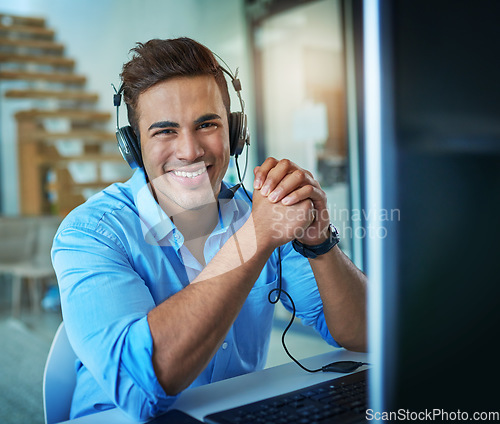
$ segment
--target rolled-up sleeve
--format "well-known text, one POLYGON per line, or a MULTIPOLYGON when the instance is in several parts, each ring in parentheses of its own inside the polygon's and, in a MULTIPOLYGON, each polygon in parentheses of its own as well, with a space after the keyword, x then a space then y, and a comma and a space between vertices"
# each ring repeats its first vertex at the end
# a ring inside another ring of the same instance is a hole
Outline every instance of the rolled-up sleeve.
POLYGON ((100 228, 81 225, 63 228, 57 234, 53 244, 52 257, 60 289, 63 317, 70 342, 80 361, 110 400, 134 419, 144 421, 164 411, 176 399, 166 395, 157 380, 152 363, 153 343, 147 320, 147 313, 156 306, 147 285, 133 268, 123 244, 111 233, 100 228))

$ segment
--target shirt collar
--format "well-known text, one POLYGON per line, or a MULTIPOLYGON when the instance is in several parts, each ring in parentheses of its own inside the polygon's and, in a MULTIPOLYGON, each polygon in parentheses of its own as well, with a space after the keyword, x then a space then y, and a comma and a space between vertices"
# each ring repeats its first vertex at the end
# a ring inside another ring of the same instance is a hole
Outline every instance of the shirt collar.
POLYGON ((151 244, 157 244, 163 239, 174 232, 175 226, 167 215, 153 197, 150 185, 147 181, 144 170, 140 167, 135 173, 131 180, 133 196, 138 212, 145 241, 151 244))

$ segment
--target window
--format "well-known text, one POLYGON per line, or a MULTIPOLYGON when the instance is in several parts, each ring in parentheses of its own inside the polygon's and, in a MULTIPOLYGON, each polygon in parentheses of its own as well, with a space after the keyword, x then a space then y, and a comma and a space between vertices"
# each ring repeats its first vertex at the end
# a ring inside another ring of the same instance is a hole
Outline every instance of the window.
POLYGON ((344 49, 342 7, 339 0, 305 2, 250 2, 247 9, 253 19, 252 38, 254 49, 257 127, 255 136, 257 147, 257 160, 260 164, 266 157, 287 158, 313 173, 327 194, 331 219, 341 234, 341 249, 358 264, 361 258, 353 258, 353 239, 359 236, 360 216, 355 212, 353 193, 359 193, 359 187, 353 185, 359 178, 357 169, 351 169, 357 162, 356 149, 349 148, 348 136, 346 66, 344 49), (296 5, 284 10, 284 3, 296 5))
MULTIPOLYGON (((353 48, 349 47, 347 53, 345 47, 351 41, 344 39, 344 11, 340 0, 328 0, 312 1, 248 0, 247 11, 251 26, 255 82, 255 115, 257 124, 252 138, 257 147, 257 163, 262 163, 266 157, 287 158, 313 173, 327 195, 331 219, 341 234, 341 249, 361 268, 362 215, 359 206, 360 181, 356 129, 356 113, 348 112, 355 109, 355 91, 349 83, 354 80, 353 48)), ((287 338, 291 353, 298 358, 314 355, 331 349, 312 331, 308 334, 302 325, 293 325, 287 338)), ((289 315, 282 307, 276 309, 275 318, 276 329, 280 332, 289 320, 289 315)), ((272 341, 270 357, 274 354, 272 341)))

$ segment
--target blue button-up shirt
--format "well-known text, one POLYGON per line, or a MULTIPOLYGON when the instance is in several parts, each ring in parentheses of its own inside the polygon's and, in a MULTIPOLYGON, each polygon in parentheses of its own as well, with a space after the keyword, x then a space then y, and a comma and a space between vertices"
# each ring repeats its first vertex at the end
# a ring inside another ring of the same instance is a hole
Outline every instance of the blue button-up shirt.
MULTIPOLYGON (((165 394, 156 377, 152 363, 153 343, 147 320, 148 312, 185 287, 204 269, 185 246, 183 236, 155 201, 148 187, 143 170, 138 170, 129 181, 112 185, 91 198, 67 216, 56 234, 52 255, 60 289, 63 317, 70 342, 78 358, 76 365, 77 379, 71 410, 72 418, 119 406, 136 420, 144 421, 165 411, 177 398, 165 394)), ((265 366, 270 337, 274 307, 268 300, 268 293, 277 286, 277 256, 275 252, 268 260, 224 342, 207 367, 189 387, 194 387, 261 369, 265 366)), ((328 343, 337 346, 326 326, 320 296, 308 260, 297 254, 289 243, 281 248, 284 288, 293 298, 297 312, 303 323, 314 327, 328 343)), ((210 262, 223 245, 249 216, 251 204, 240 189, 233 200, 220 205, 219 222, 205 243, 204 254, 206 263, 210 262)), ((287 309, 291 309, 287 299, 281 299, 287 309)))

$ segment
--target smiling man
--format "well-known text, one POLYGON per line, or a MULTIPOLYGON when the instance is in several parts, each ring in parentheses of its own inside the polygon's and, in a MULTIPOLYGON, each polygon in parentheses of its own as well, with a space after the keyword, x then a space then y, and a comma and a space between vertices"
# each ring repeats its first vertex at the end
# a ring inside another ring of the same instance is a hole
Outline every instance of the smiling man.
MULTIPOLYGON (((127 183, 112 185, 70 213, 61 226, 54 241, 53 260, 60 288, 63 316, 68 336, 77 356, 77 382, 71 410, 71 418, 118 406, 137 420, 146 420, 167 410, 182 390, 260 369, 265 365, 274 309, 267 296, 280 282, 293 299, 297 314, 304 324, 312 326, 330 344, 356 350, 366 350, 365 277, 339 249, 337 232, 330 226, 325 194, 311 174, 289 161, 269 158, 256 169, 252 203, 238 190, 230 201, 219 199, 230 156, 231 125, 229 94, 224 74, 210 50, 189 38, 166 40, 152 40, 133 49, 134 57, 122 67, 123 93, 138 153, 139 168, 127 183), (280 279, 279 261, 283 271, 280 279)), ((289 299, 281 299, 287 309, 292 309, 289 299)))

